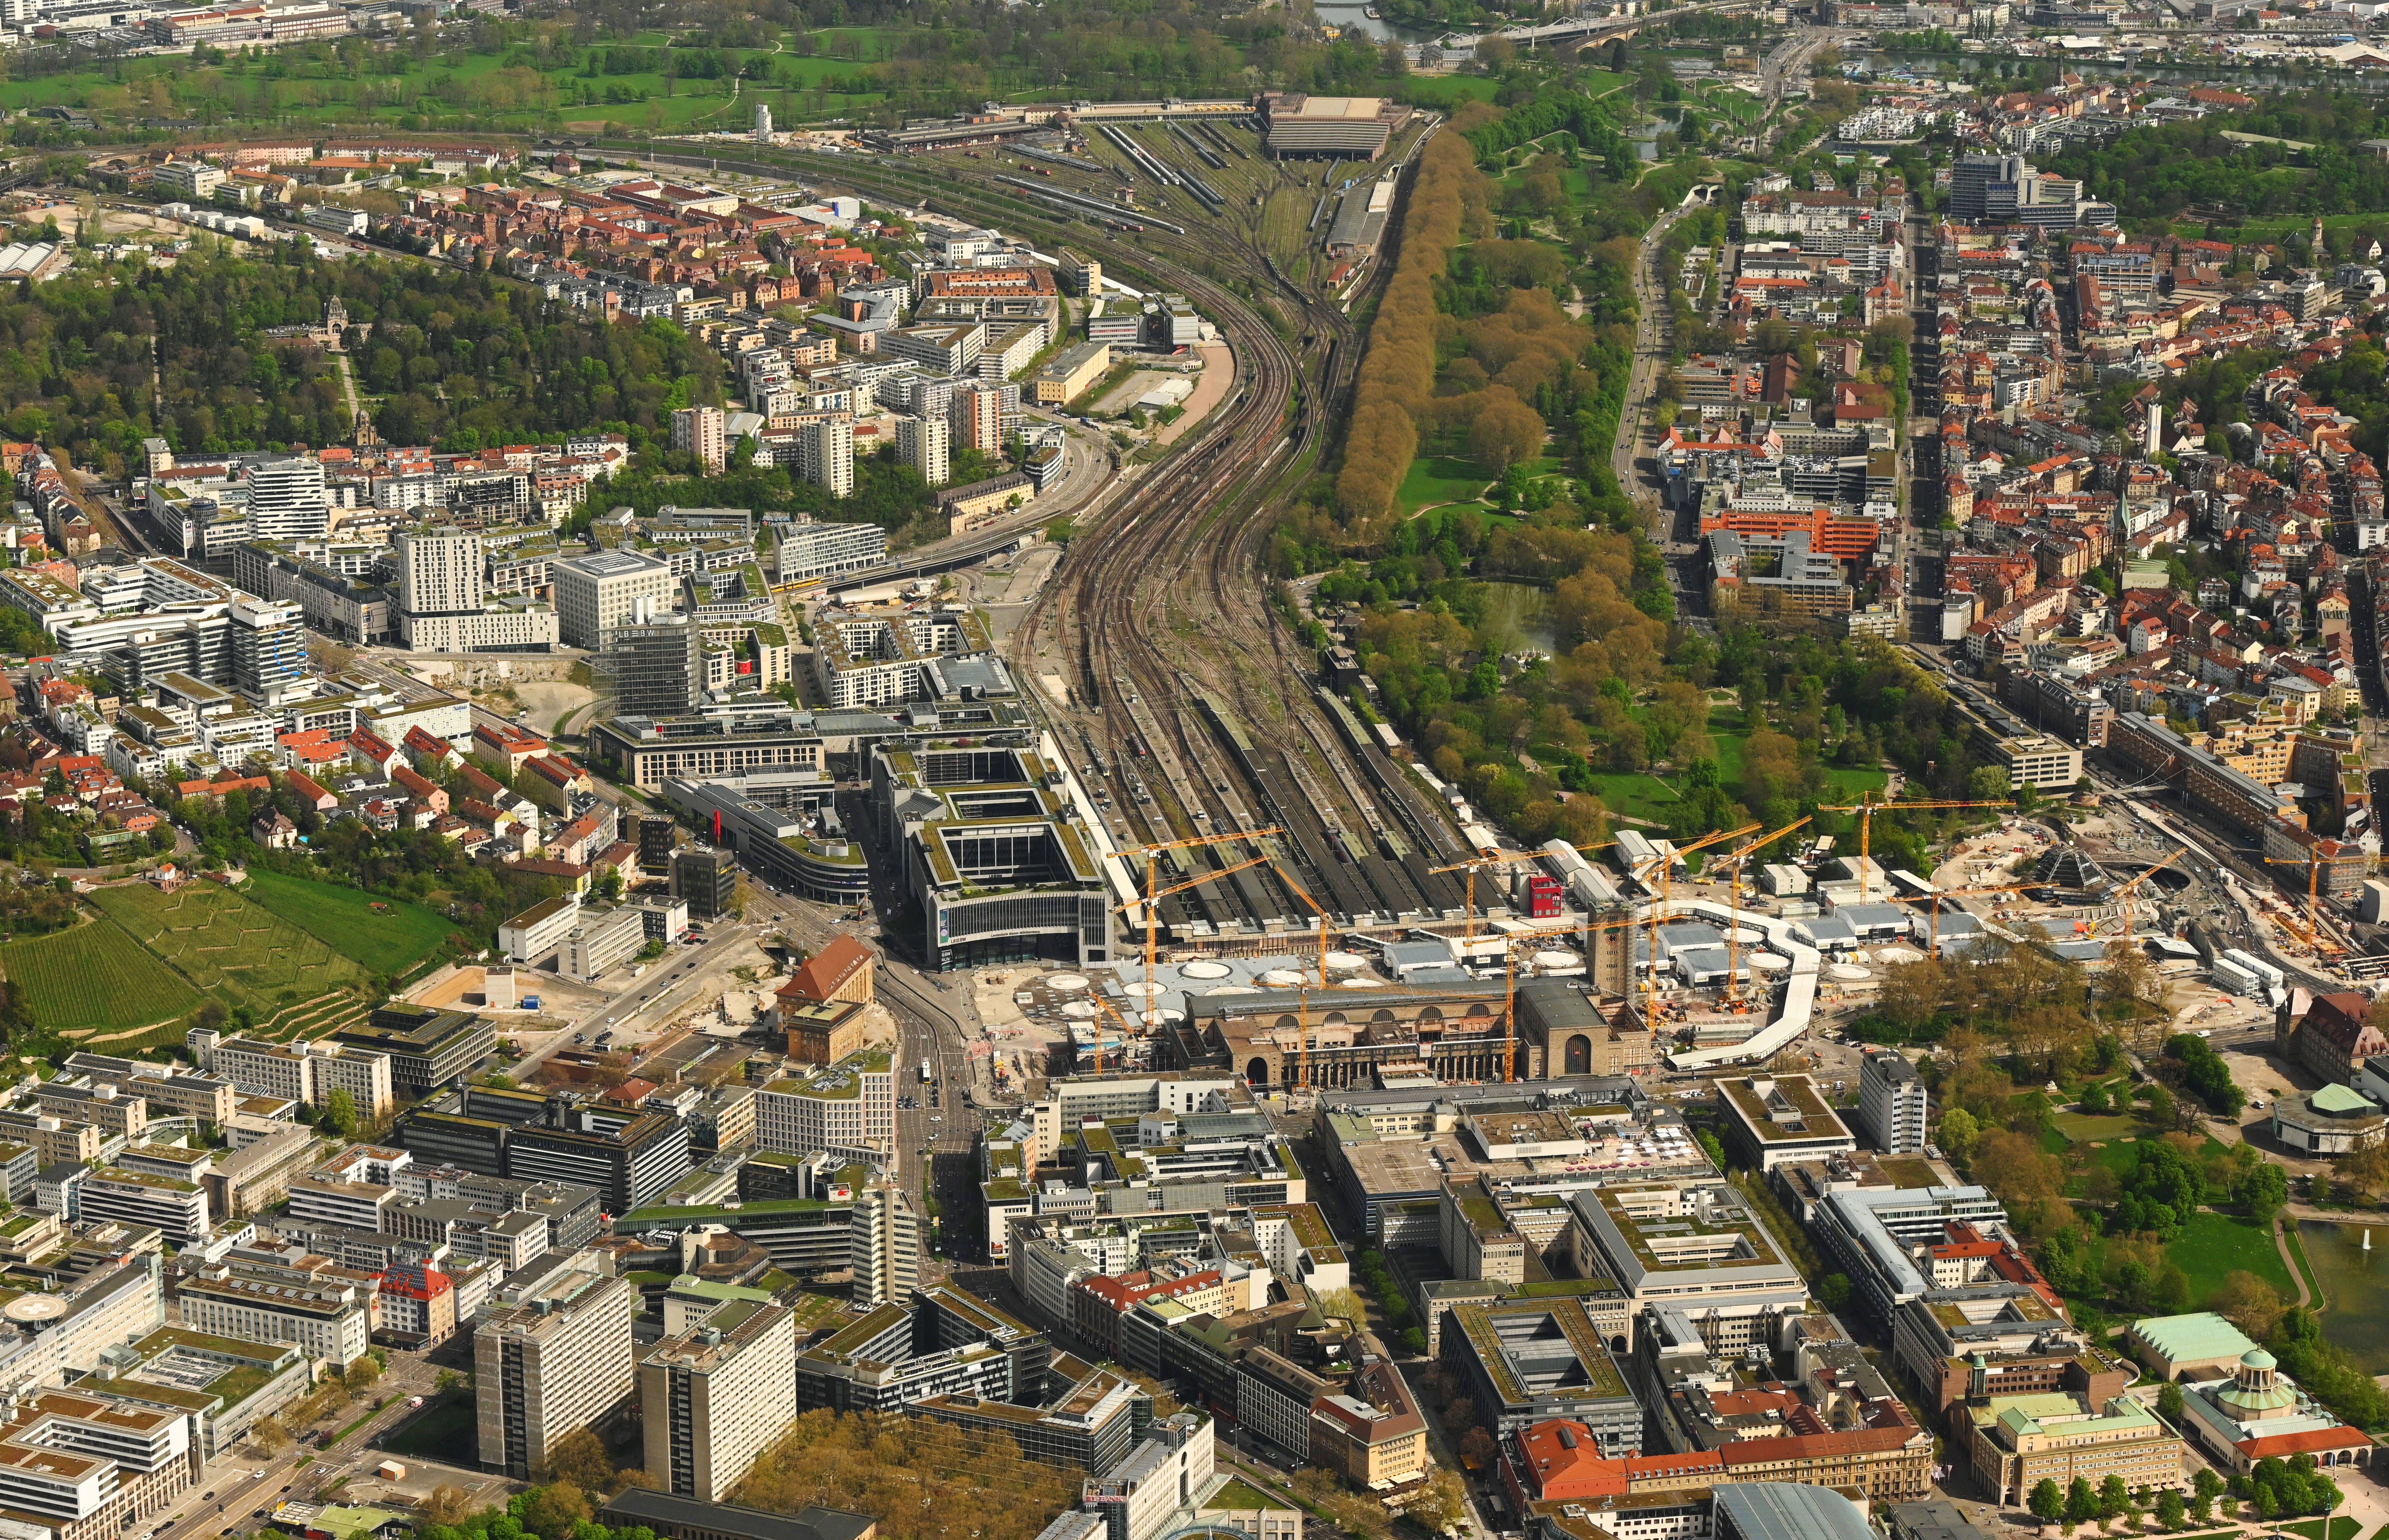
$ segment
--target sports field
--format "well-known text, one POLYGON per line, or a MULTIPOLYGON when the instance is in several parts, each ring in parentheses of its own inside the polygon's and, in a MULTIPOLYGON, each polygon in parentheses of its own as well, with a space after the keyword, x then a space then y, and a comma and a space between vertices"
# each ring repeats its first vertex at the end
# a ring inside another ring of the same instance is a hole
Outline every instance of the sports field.
POLYGON ((250 1004, 262 1012, 363 982, 366 970, 323 941, 225 888, 211 883, 192 883, 169 895, 147 884, 103 887, 91 896, 96 905, 203 990, 221 995, 228 1004, 250 1004))
POLYGON ((360 890, 252 868, 240 894, 252 903, 313 936, 374 973, 397 974, 419 962, 457 928, 438 912, 414 904, 382 898, 360 890))
POLYGON ((198 993, 111 920, 102 918, 55 935, 15 941, 0 948, 0 966, 11 981, 22 986, 32 1020, 45 1031, 114 1030, 135 1028, 177 1018, 196 1009, 202 1001, 198 993))

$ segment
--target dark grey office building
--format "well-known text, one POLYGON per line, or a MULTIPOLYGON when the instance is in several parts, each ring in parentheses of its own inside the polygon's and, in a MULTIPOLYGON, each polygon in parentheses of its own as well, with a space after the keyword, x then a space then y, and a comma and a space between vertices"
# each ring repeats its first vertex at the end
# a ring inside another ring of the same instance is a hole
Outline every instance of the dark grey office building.
POLYGON ((687 901, 691 919, 711 920, 728 912, 735 905, 736 864, 732 851, 722 848, 685 848, 675 852, 671 860, 671 894, 687 901))
POLYGON ((692 615, 671 613, 655 617, 620 625, 610 631, 601 668, 610 680, 615 714, 640 717, 674 716, 687 712, 702 695, 705 679, 701 631, 692 615))

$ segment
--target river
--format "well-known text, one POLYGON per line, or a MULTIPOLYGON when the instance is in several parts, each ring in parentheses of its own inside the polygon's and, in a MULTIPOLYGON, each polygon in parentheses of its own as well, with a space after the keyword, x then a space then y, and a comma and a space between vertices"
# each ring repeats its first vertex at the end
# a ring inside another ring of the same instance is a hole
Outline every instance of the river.
POLYGON ((1312 6, 1320 21, 1348 31, 1358 31, 1379 41, 1397 40, 1406 44, 1433 43, 1452 30, 1443 28, 1422 30, 1396 25, 1366 14, 1367 6, 1361 0, 1312 0, 1312 6))

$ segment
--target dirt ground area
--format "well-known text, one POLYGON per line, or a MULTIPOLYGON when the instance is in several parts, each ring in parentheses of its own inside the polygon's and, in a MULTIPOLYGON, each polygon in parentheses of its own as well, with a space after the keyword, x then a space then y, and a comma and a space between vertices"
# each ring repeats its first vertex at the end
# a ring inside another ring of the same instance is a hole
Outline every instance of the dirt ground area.
POLYGON ((1934 872, 1935 885, 1946 888, 1999 885, 2019 880, 2054 842, 2048 829, 2029 821, 2007 820, 1998 828, 1956 843, 1934 872))
MULTIPOLYGON (((1015 1084, 1045 1075, 1051 1050, 1065 1040, 1062 1035, 1029 1018, 1015 999, 1023 986, 1040 975, 1039 970, 1014 967, 990 970, 973 975, 970 998, 978 1026, 977 1036, 990 1054, 1004 1062, 1015 1084)), ((979 1056, 974 1044, 974 1059, 979 1056)))
POLYGON ((375 1474, 377 1452, 368 1451, 368 1458, 359 1460, 358 1471, 339 1492, 339 1501, 349 1505, 401 1508, 416 1508, 428 1502, 438 1486, 449 1485, 463 1488, 473 1506, 497 1506, 522 1486, 500 1477, 413 1457, 398 1457, 407 1473, 397 1481, 387 1481, 375 1474))
POLYGON ((2305 1160, 2280 1147, 2270 1135, 2271 1104, 2284 1097, 2293 1100, 2319 1088, 2322 1082, 2310 1072, 2269 1052, 2246 1049, 2222 1048, 2217 1051, 2249 1101, 2234 1126, 2217 1119, 2207 1126, 2225 1143, 2250 1142, 2280 1161, 2294 1174, 2328 1168, 2328 1163, 2305 1160))
POLYGON ((524 681, 515 684, 515 692, 529 713, 526 724, 536 732, 548 735, 563 730, 595 702, 594 692, 588 687, 563 681, 524 681))
POLYGON ((1174 379, 1186 377, 1186 371, 1139 369, 1088 409, 1101 414, 1125 411, 1145 394, 1161 385, 1174 379))
POLYGON ((1237 376, 1233 352, 1224 344, 1203 344, 1196 349, 1206 366, 1182 416, 1156 431, 1156 440, 1165 446, 1194 429, 1220 402, 1227 399, 1237 376))
POLYGON ((969 577, 979 605, 985 608, 992 638, 1000 646, 1020 623, 1060 563, 1065 547, 1040 543, 999 566, 991 565, 969 577))

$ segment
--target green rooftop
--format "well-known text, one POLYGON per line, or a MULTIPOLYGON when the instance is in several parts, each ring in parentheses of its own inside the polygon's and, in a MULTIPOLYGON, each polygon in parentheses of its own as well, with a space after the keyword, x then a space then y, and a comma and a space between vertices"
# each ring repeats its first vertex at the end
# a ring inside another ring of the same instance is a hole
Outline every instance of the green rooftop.
POLYGON ((851 1204, 821 1200, 786 1199, 743 1202, 733 1207, 721 1203, 694 1206, 649 1206, 616 1217, 618 1233, 622 1227, 664 1220, 700 1219, 733 1225, 741 1216, 851 1208, 851 1204))
POLYGON ((1290 1508, 1292 1504, 1274 1498, 1245 1480, 1239 1478, 1231 1481, 1209 1497, 1204 1506, 1211 1509, 1247 1510, 1275 1509, 1290 1508))
POLYGON ((860 866, 863 864, 863 857, 858 843, 850 840, 835 842, 838 848, 834 850, 826 844, 801 834, 781 836, 780 843, 791 851, 812 859, 842 866, 860 866))
POLYGON ((891 1302, 878 1307, 839 1330, 810 1352, 826 1355, 847 1355, 858 1352, 866 1344, 898 1324, 910 1318, 909 1305, 891 1302))
POLYGON ((2129 1327, 2130 1335, 2144 1343, 2167 1361, 2179 1362, 2238 1357, 2257 1344, 2222 1316, 2208 1311, 2141 1320, 2129 1327))
POLYGON ((1555 1279, 1533 1281, 1513 1286, 1511 1292, 1514 1297, 1524 1299, 1564 1297, 1585 1297, 1623 1292, 1615 1281, 1607 1279, 1555 1279))
POLYGON ((2307 1099, 2309 1104, 2316 1112, 2336 1116, 2377 1114, 2379 1110, 2370 1099, 2344 1085, 2334 1083, 2323 1086, 2307 1099))

